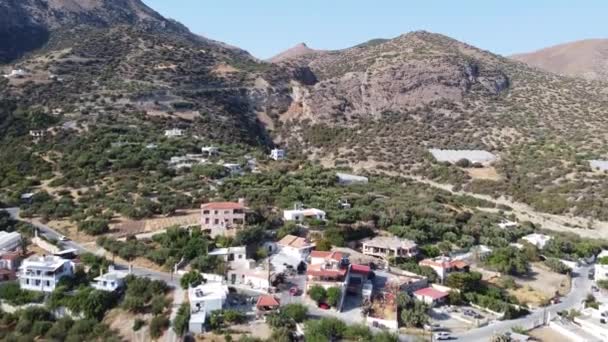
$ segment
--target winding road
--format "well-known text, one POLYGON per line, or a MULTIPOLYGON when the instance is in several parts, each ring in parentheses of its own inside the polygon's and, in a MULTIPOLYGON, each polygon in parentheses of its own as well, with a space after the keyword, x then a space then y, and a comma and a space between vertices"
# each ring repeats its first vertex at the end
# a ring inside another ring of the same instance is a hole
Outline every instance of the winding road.
MULTIPOLYGON (((177 311, 183 302, 184 294, 179 281, 181 277, 172 274, 134 266, 131 270, 132 274, 139 277, 146 277, 150 279, 163 281, 174 289, 174 301, 171 308, 171 322, 175 318, 177 311)), ((38 234, 48 239, 52 239, 59 240, 62 235, 52 228, 39 222, 22 219, 19 215, 19 208, 4 208, 3 210, 9 213, 12 219, 26 222, 34 226, 38 229, 38 234)), ((62 244, 67 249, 74 249, 82 253, 88 252, 95 254, 96 251, 88 249, 82 245, 74 241, 63 241, 62 244)), ((179 341, 179 338, 171 326, 167 332, 166 337, 166 342, 174 342, 179 341)), ((128 270, 130 266, 116 263, 115 268, 123 270, 128 270)))

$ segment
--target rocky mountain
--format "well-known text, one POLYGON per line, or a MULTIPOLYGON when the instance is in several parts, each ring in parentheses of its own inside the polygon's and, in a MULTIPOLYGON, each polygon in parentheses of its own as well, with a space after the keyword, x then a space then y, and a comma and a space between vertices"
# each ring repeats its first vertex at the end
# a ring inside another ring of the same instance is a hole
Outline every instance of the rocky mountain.
POLYGON ((321 53, 321 51, 315 50, 310 48, 304 43, 300 43, 289 49, 286 50, 275 56, 270 58, 268 62, 274 63, 278 63, 287 60, 300 57, 305 56, 321 53))
POLYGON ((167 30, 184 33, 188 31, 185 27, 171 20, 166 19, 148 7, 139 0, 0 0, 0 61, 9 61, 22 55, 27 52, 41 47, 48 42, 54 31, 63 31, 83 25, 97 27, 110 27, 118 25, 136 25, 150 29, 167 30))
MULTIPOLYGON (((121 131, 125 127, 138 127, 152 135, 172 127, 186 128, 191 136, 210 141, 253 145, 267 148, 274 144, 286 145, 290 151, 326 165, 382 170, 396 174, 414 174, 495 196, 506 194, 548 212, 590 213, 604 210, 603 199, 608 197, 608 182, 590 169, 586 159, 608 159, 607 113, 608 91, 601 83, 559 76, 470 46, 445 36, 426 32, 413 32, 388 40, 374 40, 340 51, 317 51, 301 45, 266 63, 255 59, 243 50, 196 36, 135 0, 57 1, 0 1, 13 21, 2 21, 3 33, 0 49, 10 62, 0 65, 5 74, 12 69, 23 69, 27 75, 0 80, 0 133, 5 133, 5 144, 22 144, 27 138, 27 129, 49 128, 50 123, 76 123, 83 135, 93 126, 121 131), (475 178, 466 170, 435 163, 427 151, 429 147, 455 149, 484 149, 499 155, 499 161, 484 179, 475 178), (23 120, 23 112, 53 115, 53 120, 23 120), (16 50, 10 42, 16 39, 7 32, 19 33, 21 44, 16 50)), ((69 135, 57 135, 57 139, 71 139, 69 135)))
POLYGON ((514 55, 510 58, 526 63, 531 66, 555 73, 568 76, 585 78, 591 80, 597 80, 608 81, 608 39, 589 39, 562 44, 546 48, 533 52, 514 55))

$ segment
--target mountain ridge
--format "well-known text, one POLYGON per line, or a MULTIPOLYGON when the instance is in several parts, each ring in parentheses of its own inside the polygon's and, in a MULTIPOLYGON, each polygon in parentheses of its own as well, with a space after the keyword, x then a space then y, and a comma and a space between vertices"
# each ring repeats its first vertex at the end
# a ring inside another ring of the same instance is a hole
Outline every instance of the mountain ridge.
POLYGON ((516 54, 509 57, 510 58, 547 71, 567 76, 584 78, 591 80, 608 81, 608 39, 585 39, 551 46, 527 53, 516 54))

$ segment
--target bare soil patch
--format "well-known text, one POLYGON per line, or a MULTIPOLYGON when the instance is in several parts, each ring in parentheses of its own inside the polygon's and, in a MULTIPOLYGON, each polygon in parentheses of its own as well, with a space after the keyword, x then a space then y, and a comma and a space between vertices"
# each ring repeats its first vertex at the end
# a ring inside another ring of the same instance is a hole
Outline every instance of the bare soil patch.
POLYGON ((468 168, 465 170, 469 175, 471 178, 475 179, 492 180, 497 181, 501 179, 501 177, 498 173, 494 167, 485 167, 481 168, 468 168))

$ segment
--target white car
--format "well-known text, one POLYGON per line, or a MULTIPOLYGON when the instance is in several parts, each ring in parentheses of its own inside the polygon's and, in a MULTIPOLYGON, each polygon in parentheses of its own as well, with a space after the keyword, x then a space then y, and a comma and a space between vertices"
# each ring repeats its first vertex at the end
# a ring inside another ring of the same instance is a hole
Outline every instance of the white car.
POLYGON ((59 241, 70 241, 68 240, 70 239, 65 236, 61 235, 60 237, 59 235, 59 241))
POLYGON ((434 334, 434 340, 450 340, 451 338, 451 337, 450 333, 446 332, 438 332, 434 334))

